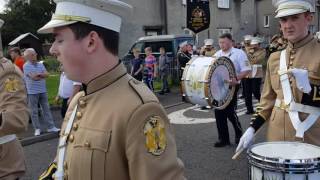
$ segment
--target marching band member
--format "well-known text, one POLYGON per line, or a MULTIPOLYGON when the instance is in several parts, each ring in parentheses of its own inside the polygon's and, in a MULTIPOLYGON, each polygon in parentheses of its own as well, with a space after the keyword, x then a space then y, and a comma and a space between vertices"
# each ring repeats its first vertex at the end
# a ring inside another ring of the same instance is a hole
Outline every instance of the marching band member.
POLYGON ((232 99, 229 105, 224 109, 220 110, 214 109, 216 121, 219 139, 214 145, 216 147, 222 147, 226 146, 230 144, 229 134, 228 130, 227 119, 229 119, 233 126, 235 131, 235 143, 238 143, 242 134, 242 129, 238 117, 236 113, 237 97, 237 92, 239 88, 239 82, 250 73, 250 65, 246 55, 244 51, 233 47, 231 34, 227 33, 223 34, 219 37, 219 45, 221 49, 213 56, 217 58, 223 56, 227 57, 233 62, 236 72, 236 77, 232 78, 231 85, 236 86, 236 90, 232 99))
POLYGON ((313 19, 314 3, 310 0, 280 0, 275 3, 277 8, 276 12, 276 16, 279 20, 284 37, 288 40, 288 45, 285 50, 272 53, 268 61, 265 81, 260 102, 261 109, 257 114, 251 123, 251 125, 244 134, 241 139, 236 151, 247 148, 253 140, 255 132, 267 121, 267 141, 301 141, 320 146, 320 58, 320 43, 308 30, 309 26, 313 19))
POLYGON ((248 52, 247 53, 250 64, 252 70, 248 77, 244 79, 243 84, 244 82, 245 90, 245 102, 247 109, 246 115, 247 114, 253 114, 254 112, 253 106, 252 103, 252 93, 253 93, 256 99, 260 101, 260 89, 262 78, 264 73, 263 72, 262 64, 264 63, 266 57, 266 53, 265 49, 261 48, 260 47, 260 42, 261 40, 257 37, 253 37, 250 44, 251 46, 248 52))
POLYGON ((80 92, 72 99, 62 126, 56 160, 41 177, 40 179, 98 180, 158 180, 162 179, 175 180, 185 180, 183 173, 183 164, 177 157, 177 150, 171 126, 165 111, 154 94, 141 82, 128 75, 125 67, 119 60, 118 55, 119 35, 122 18, 132 7, 124 2, 117 0, 54 0, 58 4, 50 22, 37 31, 41 33, 54 33, 55 39, 50 50, 64 66, 66 73, 70 79, 83 83, 84 91, 80 92), (58 166, 54 173, 54 166, 58 166))

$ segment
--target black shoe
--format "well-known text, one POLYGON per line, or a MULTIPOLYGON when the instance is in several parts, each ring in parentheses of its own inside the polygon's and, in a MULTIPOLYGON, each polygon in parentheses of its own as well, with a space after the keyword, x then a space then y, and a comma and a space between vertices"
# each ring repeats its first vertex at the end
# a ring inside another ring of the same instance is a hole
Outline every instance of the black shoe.
POLYGON ((204 110, 209 109, 205 106, 203 106, 199 109, 204 110))
POLYGON ((254 114, 256 112, 252 111, 246 111, 246 114, 250 115, 248 114, 254 114))
POLYGON ((164 91, 160 91, 159 93, 160 95, 164 95, 164 91))
POLYGON ((230 142, 219 141, 215 143, 214 146, 215 147, 224 147, 231 144, 230 143, 230 142))

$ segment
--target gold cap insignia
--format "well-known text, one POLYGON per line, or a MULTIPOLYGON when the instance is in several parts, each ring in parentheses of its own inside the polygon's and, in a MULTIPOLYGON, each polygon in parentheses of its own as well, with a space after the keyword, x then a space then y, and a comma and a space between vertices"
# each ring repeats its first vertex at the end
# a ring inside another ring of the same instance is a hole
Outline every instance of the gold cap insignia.
POLYGON ((148 151, 149 152, 154 155, 157 156, 161 155, 165 150, 167 145, 167 141, 166 137, 165 128, 162 118, 159 116, 151 116, 146 122, 144 126, 144 134, 146 137, 146 143, 145 145, 148 151))
POLYGON ((9 79, 5 80, 4 84, 4 88, 6 92, 10 93, 14 93, 18 91, 19 89, 19 81, 17 79, 11 78, 7 78, 9 79))

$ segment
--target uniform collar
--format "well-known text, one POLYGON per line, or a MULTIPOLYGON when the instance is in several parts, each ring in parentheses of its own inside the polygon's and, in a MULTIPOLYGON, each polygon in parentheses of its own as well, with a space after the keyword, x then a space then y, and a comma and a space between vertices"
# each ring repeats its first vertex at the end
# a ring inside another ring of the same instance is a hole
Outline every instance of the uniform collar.
POLYGON ((119 64, 107 72, 104 72, 106 73, 100 75, 92 80, 86 85, 85 86, 84 90, 85 90, 86 95, 91 94, 108 86, 119 79, 127 73, 125 68, 123 64, 121 63, 119 63, 119 64))
POLYGON ((312 40, 313 40, 314 37, 313 36, 310 32, 306 37, 299 41, 295 43, 291 43, 289 40, 288 44, 289 48, 294 49, 299 48, 310 42, 312 40))

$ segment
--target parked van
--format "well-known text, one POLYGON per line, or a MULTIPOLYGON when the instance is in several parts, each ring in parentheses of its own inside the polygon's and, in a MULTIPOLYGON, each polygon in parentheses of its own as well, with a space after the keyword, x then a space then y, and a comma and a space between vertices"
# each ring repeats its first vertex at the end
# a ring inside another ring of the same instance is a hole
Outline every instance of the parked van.
MULTIPOLYGON (((179 49, 179 44, 185 41, 189 41, 187 42, 194 45, 194 38, 192 35, 188 35, 184 34, 185 35, 166 35, 148 36, 139 38, 132 46, 126 55, 122 58, 122 62, 126 65, 129 73, 130 71, 131 65, 130 61, 134 58, 132 50, 135 49, 139 49, 141 52, 140 56, 142 57, 140 58, 145 58, 145 56, 144 49, 147 47, 151 47, 153 52, 154 57, 159 57, 160 54, 159 49, 160 47, 164 47, 167 53, 167 56, 172 59, 175 60, 177 56, 177 53, 179 49)), ((176 68, 176 64, 172 64, 172 68, 176 68)), ((173 61, 173 63, 175 62, 177 61, 173 61)))

